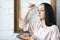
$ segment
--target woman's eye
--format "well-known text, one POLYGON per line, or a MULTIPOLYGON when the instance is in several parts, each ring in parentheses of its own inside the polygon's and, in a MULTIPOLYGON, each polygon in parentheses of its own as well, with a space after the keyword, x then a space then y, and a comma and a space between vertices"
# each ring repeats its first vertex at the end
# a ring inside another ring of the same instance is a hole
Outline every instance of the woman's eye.
POLYGON ((42 11, 44 11, 43 9, 42 11))
POLYGON ((40 11, 45 11, 43 10, 37 10, 40 11))

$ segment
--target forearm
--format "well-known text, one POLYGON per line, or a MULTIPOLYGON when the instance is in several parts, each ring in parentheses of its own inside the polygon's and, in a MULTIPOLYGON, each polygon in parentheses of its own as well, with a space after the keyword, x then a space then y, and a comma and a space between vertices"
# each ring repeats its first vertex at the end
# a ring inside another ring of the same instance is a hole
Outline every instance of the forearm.
POLYGON ((30 12, 29 8, 28 10, 26 10, 25 14, 24 19, 28 19, 27 18, 30 12))

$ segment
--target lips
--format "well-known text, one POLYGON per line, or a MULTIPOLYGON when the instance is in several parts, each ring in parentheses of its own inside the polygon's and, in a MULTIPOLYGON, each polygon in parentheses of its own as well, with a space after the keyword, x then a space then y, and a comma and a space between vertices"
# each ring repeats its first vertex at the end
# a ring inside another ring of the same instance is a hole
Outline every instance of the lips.
POLYGON ((37 15, 40 17, 42 15, 37 15))

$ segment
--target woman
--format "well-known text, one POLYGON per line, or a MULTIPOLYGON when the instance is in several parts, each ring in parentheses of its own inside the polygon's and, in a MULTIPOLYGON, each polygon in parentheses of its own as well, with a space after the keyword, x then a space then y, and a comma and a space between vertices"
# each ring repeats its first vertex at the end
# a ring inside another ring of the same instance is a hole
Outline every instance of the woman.
POLYGON ((56 20, 55 19, 53 10, 50 4, 46 3, 43 3, 39 5, 38 10, 39 8, 37 15, 38 13, 38 16, 41 21, 42 22, 32 23, 28 23, 27 17, 28 17, 30 11, 36 7, 35 4, 30 4, 28 7, 28 11, 27 9, 26 15, 24 19, 20 19, 20 28, 24 30, 25 31, 29 31, 33 36, 35 40, 59 40, 59 30, 56 24, 56 20))

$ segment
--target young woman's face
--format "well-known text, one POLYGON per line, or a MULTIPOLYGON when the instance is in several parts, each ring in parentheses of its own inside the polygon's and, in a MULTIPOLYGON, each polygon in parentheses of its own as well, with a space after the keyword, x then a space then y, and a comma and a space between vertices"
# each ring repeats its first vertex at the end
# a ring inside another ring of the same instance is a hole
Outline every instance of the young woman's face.
POLYGON ((39 19, 44 19, 45 17, 45 8, 43 4, 41 4, 38 8, 38 15, 39 19))

